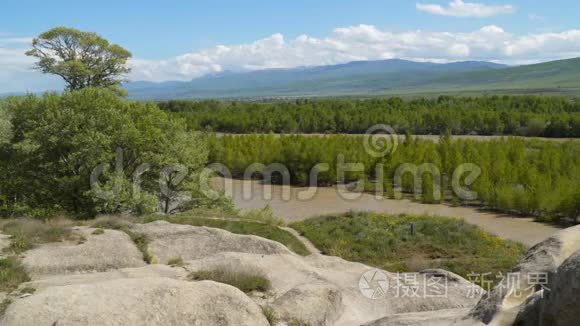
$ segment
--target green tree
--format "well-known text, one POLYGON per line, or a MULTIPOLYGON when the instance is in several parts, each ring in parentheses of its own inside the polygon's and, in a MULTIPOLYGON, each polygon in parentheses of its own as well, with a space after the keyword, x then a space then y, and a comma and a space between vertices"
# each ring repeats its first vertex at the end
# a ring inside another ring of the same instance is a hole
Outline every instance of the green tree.
POLYGON ((9 114, 5 105, 4 102, 0 102, 0 146, 9 142, 11 137, 12 137, 12 125, 11 123, 9 114))
MULTIPOLYGON (((86 88, 78 91, 67 91, 60 95, 49 93, 40 98, 32 95, 9 100, 8 106, 13 116, 14 133, 10 145, 10 158, 2 166, 9 168, 10 182, 2 185, 2 190, 14 211, 23 208, 53 210, 61 210, 82 216, 89 216, 101 213, 119 213, 124 212, 145 213, 157 209, 159 200, 165 199, 159 188, 161 171, 169 164, 184 165, 189 173, 185 180, 198 173, 207 161, 207 147, 204 136, 196 132, 188 132, 181 121, 171 119, 153 103, 141 103, 125 101, 109 91, 96 88, 86 88), (99 187, 91 187, 91 179, 98 167, 102 167, 102 173, 97 174, 99 187), (140 176, 141 187, 133 187, 136 174, 140 176)), ((187 186, 190 190, 195 184, 188 182, 187 186)))
POLYGON ((36 68, 44 73, 55 74, 64 79, 69 90, 77 90, 87 87, 114 88, 118 90, 117 86, 123 81, 122 77, 130 71, 126 64, 127 60, 131 57, 131 53, 119 45, 111 44, 105 39, 95 33, 80 31, 76 29, 64 27, 56 27, 34 38, 32 44, 33 49, 29 50, 26 55, 37 58, 36 68))

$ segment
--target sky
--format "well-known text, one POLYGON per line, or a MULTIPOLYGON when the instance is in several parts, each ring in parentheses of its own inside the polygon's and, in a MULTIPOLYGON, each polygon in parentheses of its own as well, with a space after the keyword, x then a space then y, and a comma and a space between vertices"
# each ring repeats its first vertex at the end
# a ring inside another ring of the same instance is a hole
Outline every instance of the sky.
POLYGON ((123 0, 77 1, 53 0, 49 1, 3 0, 0 9, 0 93, 59 89, 63 85, 59 78, 43 75, 31 69, 34 60, 24 55, 33 37, 55 26, 66 26, 97 33, 132 52, 130 80, 164 81, 169 80, 188 80, 208 74, 221 72, 336 64, 359 60, 375 60, 398 58, 419 61, 443 62, 482 60, 517 65, 580 56, 580 23, 577 16, 580 11, 580 1, 574 0, 535 1, 511 0, 424 0, 412 1, 364 0, 289 0, 283 1, 233 0, 147 1, 123 0))

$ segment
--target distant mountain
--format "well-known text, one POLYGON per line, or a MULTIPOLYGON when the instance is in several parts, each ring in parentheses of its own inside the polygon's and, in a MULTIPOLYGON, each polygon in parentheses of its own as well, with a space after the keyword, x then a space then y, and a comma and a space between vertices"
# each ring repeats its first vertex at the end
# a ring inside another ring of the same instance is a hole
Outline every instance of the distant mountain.
POLYGON ((441 64, 409 61, 396 59, 376 61, 359 61, 336 65, 285 69, 272 69, 239 73, 229 72, 205 76, 186 82, 173 81, 160 83, 144 82, 135 82, 124 85, 131 98, 159 100, 194 98, 232 98, 277 97, 342 96, 372 96, 376 95, 481 92, 564 92, 569 90, 580 91, 580 58, 532 65, 513 67, 487 62, 472 61, 441 64))

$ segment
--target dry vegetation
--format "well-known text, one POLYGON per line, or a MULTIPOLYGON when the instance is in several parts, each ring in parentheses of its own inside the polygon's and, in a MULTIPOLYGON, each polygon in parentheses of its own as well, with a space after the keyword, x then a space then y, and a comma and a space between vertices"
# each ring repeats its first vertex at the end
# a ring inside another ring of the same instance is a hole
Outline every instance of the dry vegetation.
POLYGON ((267 279, 265 275, 258 271, 245 268, 235 268, 231 266, 221 266, 212 269, 202 270, 194 272, 189 275, 189 279, 196 281, 209 280, 230 285, 235 287, 246 293, 249 293, 255 291, 266 292, 271 286, 269 279, 267 279))

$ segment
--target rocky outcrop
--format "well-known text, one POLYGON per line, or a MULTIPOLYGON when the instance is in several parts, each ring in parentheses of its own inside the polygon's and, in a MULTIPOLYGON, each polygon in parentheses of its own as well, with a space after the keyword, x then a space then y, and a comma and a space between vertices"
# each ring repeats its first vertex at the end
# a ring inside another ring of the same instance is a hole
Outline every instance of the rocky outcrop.
MULTIPOLYGON (((554 275, 563 262, 575 252, 580 250, 580 225, 562 231, 550 238, 538 244, 530 249, 525 256, 514 268, 508 277, 506 277, 472 309, 469 316, 486 324, 499 325, 513 325, 521 311, 527 311, 527 315, 534 315, 538 308, 537 305, 541 302, 538 298, 543 290, 555 281, 554 275)), ((575 294, 580 296, 579 291, 575 294)))
POLYGON ((578 275, 580 254, 573 254, 580 245, 580 227, 572 228, 532 248, 513 271, 523 276, 540 271, 553 272, 548 285, 554 290, 545 294, 525 278, 510 289, 524 293, 524 299, 500 292, 497 287, 487 297, 481 288, 457 275, 440 269, 431 269, 416 273, 392 273, 334 257, 320 255, 298 256, 279 243, 258 237, 238 235, 219 229, 155 222, 147 224, 131 226, 131 232, 145 236, 149 252, 163 263, 178 256, 184 260, 183 266, 145 265, 140 252, 125 233, 109 230, 97 235, 88 228, 77 229, 87 240, 83 243, 64 243, 43 245, 26 253, 24 265, 33 275, 33 280, 20 286, 37 289, 27 297, 11 296, 13 301, 0 321, 0 325, 204 325, 269 325, 265 316, 274 313, 281 321, 281 326, 299 323, 314 325, 435 325, 478 326, 491 322, 495 325, 510 325, 516 320, 523 325, 566 325, 580 319, 577 315, 579 283, 578 275), (205 281, 190 281, 190 273, 214 270, 251 271, 268 278, 272 286, 266 291, 245 294, 229 285, 205 281))
POLYGON ((152 325, 195 325, 199 326, 214 325, 245 325, 268 326, 269 322, 265 318, 260 307, 239 290, 230 286, 209 281, 199 282, 191 282, 159 277, 157 278, 119 279, 94 283, 49 287, 28 297, 20 299, 8 309, 2 321, 2 325, 18 326, 43 325, 73 326, 80 325, 94 326, 109 325, 137 326, 152 325))
POLYGON ((165 221, 156 221, 148 224, 138 224, 133 227, 132 231, 143 235, 147 238, 149 251, 160 263, 166 263, 173 258, 180 257, 184 260, 193 260, 214 255, 221 252, 241 252, 261 254, 292 254, 292 252, 280 243, 259 237, 248 235, 239 235, 220 229, 205 227, 199 227, 188 225, 172 224, 165 221))
POLYGON ((562 264, 552 276, 549 283, 546 288, 539 291, 527 301, 525 306, 520 311, 517 316, 516 321, 516 325, 557 325, 561 326, 568 325, 572 326, 577 325, 580 320, 580 251, 577 251, 565 261, 562 264))
POLYGON ((340 289, 334 287, 329 284, 321 283, 314 283, 312 284, 303 284, 295 287, 283 294, 274 301, 271 306, 281 319, 286 321, 299 320, 310 325, 332 325, 341 314, 343 310, 342 299, 342 294, 340 289))
POLYGON ((82 241, 74 242, 48 243, 31 250, 27 251, 23 260, 23 264, 29 274, 34 278, 51 275, 58 275, 83 272, 97 272, 132 267, 144 266, 143 256, 128 235, 124 232, 112 230, 106 230, 101 234, 93 234, 95 229, 83 227, 79 227, 72 231, 78 233, 82 241))
POLYGON ((474 321, 463 320, 464 316, 469 312, 469 309, 446 309, 442 310, 430 311, 414 313, 397 314, 390 316, 366 324, 363 326, 447 326, 451 325, 458 326, 469 326, 484 325, 483 323, 474 321))
POLYGON ((362 264, 349 262, 336 257, 313 255, 306 257, 283 254, 268 255, 228 252, 188 262, 184 268, 191 272, 219 268, 253 270, 265 276, 271 281, 272 289, 258 300, 261 304, 271 306, 284 321, 298 320, 308 322, 313 325, 353 325, 371 321, 393 314, 433 310, 472 307, 479 299, 482 294, 472 295, 475 291, 481 293, 481 288, 466 281, 458 276, 451 277, 431 272, 423 273, 390 273, 386 271, 376 270, 362 264), (375 272, 387 280, 385 285, 368 282, 369 287, 384 291, 381 295, 371 298, 362 293, 360 288, 361 278, 368 272, 375 272), (442 284, 447 283, 447 293, 431 293, 425 295, 424 289, 436 281, 442 284))

